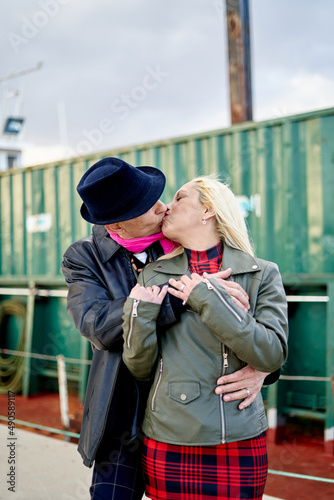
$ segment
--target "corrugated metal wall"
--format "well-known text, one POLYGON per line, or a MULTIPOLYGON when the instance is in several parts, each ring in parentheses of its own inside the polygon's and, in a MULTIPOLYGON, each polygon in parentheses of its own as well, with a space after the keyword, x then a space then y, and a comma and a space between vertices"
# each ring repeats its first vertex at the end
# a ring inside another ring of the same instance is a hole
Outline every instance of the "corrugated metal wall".
POLYGON ((249 211, 247 218, 258 256, 277 262, 282 273, 334 273, 334 209, 333 204, 334 182, 334 108, 265 122, 242 124, 226 129, 110 151, 57 163, 0 173, 0 231, 1 235, 0 280, 18 282, 34 279, 62 281, 60 266, 63 252, 75 240, 90 233, 90 225, 82 220, 79 211, 81 201, 74 188, 87 168, 104 156, 118 156, 134 165, 152 165, 161 169, 167 176, 167 185, 163 199, 169 201, 179 186, 197 175, 218 172, 222 178, 228 181, 236 194, 245 197, 244 202, 249 211))

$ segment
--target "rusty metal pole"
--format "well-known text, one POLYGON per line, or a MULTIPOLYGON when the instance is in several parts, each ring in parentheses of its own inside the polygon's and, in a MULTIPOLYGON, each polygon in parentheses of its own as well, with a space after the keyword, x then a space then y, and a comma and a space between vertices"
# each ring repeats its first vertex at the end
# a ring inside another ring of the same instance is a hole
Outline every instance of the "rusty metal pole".
POLYGON ((249 20, 249 4, 248 0, 226 0, 228 43, 229 65, 230 98, 231 118, 231 123, 234 124, 252 120, 252 98, 251 75, 250 39, 249 20))

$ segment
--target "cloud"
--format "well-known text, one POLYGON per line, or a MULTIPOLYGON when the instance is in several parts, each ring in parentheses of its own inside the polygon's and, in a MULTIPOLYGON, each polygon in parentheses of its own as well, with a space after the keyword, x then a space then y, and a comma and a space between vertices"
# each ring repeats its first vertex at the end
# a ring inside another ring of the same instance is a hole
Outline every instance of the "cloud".
POLYGON ((282 77, 280 86, 278 83, 279 90, 273 100, 268 93, 264 102, 259 97, 255 117, 256 120, 262 120, 322 109, 334 106, 334 80, 325 77, 319 74, 297 73, 286 81, 282 77))
POLYGON ((72 148, 64 146, 58 145, 49 145, 51 146, 40 147, 36 147, 32 146, 25 148, 22 156, 24 166, 31 166, 48 162, 55 162, 70 158, 76 156, 76 155, 72 148))
MULTIPOLYGON (((61 147, 67 146, 78 152, 78 144, 88 140, 95 151, 225 127, 230 123, 225 2, 221 0, 195 0, 184 2, 177 0, 122 0, 30 0, 6 0, 0 21, 2 53, 0 78, 11 69, 18 71, 44 61, 43 69, 18 80, 9 80, 2 90, 22 89, 23 104, 18 112, 26 117, 25 139, 36 146, 36 158, 43 162, 61 153, 61 147), (146 89, 144 85, 148 67, 157 68, 169 75, 156 88, 146 89), (59 101, 64 104, 67 134, 60 138, 58 108, 59 101), (26 39, 14 49, 8 33, 13 33, 26 39), (114 104, 116 100, 123 111, 117 111, 114 104), (132 103, 123 102, 130 94, 132 103)), ((334 47, 332 24, 334 4, 328 0, 315 3, 310 0, 251 0, 251 30, 253 105, 255 119, 273 118, 277 113, 290 114, 333 105, 334 68, 332 64, 334 47)), ((33 157, 31 148, 24 158, 33 157)))

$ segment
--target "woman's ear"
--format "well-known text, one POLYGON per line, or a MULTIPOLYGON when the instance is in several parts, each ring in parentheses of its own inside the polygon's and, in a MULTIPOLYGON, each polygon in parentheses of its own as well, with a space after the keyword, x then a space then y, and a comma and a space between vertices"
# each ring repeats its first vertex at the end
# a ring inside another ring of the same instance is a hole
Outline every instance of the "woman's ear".
POLYGON ((124 232, 123 225, 122 227, 121 223, 113 223, 104 226, 106 230, 114 233, 118 235, 118 236, 122 236, 122 235, 124 232))
POLYGON ((209 209, 205 209, 203 216, 203 220, 204 218, 207 222, 210 219, 215 217, 216 213, 213 211, 209 209))

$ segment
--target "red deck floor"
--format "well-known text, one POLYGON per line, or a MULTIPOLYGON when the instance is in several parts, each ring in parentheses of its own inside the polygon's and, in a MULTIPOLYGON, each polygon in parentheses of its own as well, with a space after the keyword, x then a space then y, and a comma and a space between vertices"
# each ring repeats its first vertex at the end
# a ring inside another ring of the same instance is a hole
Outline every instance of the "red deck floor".
MULTIPOLYGON (((325 455, 323 447, 323 443, 319 434, 312 439, 298 436, 296 432, 286 433, 280 444, 273 444, 268 440, 269 469, 334 479, 334 456, 325 455)), ((265 493, 286 500, 334 500, 334 484, 324 483, 316 481, 286 477, 269 474, 266 487, 265 493)), ((26 398, 16 395, 16 419, 34 423, 54 428, 62 429, 59 405, 59 399, 57 394, 45 394, 26 398)), ((71 420, 72 424, 71 428, 72 432, 78 432, 81 406, 76 396, 69 396, 69 413, 78 418, 71 420)), ((7 396, 0 396, 0 415, 7 416, 7 396)), ((60 439, 65 437, 45 431, 34 431, 60 439)), ((23 428, 29 430, 28 426, 23 428)))

